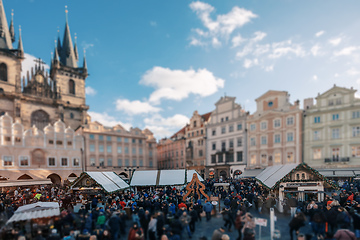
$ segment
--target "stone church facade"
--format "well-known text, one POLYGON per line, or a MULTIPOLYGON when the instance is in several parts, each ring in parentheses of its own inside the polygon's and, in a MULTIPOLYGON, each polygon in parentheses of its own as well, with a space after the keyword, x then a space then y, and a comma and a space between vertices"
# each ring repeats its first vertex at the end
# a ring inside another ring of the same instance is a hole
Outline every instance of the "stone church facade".
POLYGON ((62 41, 58 38, 51 63, 50 72, 44 70, 44 63, 40 59, 35 61, 36 65, 31 70, 22 76, 22 63, 24 60, 24 49, 20 30, 16 49, 12 46, 15 41, 15 36, 13 20, 12 19, 9 28, 8 25, 2 1, 0 1, 0 104, 0 115, 4 115, 6 111, 13 118, 20 121, 27 130, 35 125, 38 129, 42 129, 49 124, 54 124, 58 119, 62 120, 65 124, 73 129, 77 129, 81 125, 85 124, 88 107, 85 101, 85 81, 88 75, 85 56, 81 67, 78 66, 79 56, 76 44, 74 46, 71 36, 68 21, 66 20, 64 36, 62 41))
POLYGON ((13 20, 8 24, 2 0, 0 0, 0 159, 0 180, 14 181, 19 180, 41 180, 49 178, 55 183, 60 183, 67 179, 78 176, 83 170, 84 143, 81 135, 74 132, 86 123, 88 107, 85 100, 85 81, 88 75, 85 55, 81 66, 78 65, 79 57, 77 46, 73 43, 67 18, 66 19, 64 35, 62 40, 58 38, 50 66, 50 71, 45 70, 44 63, 40 58, 34 61, 34 67, 26 73, 22 72, 22 66, 25 56, 20 28, 18 37, 16 41, 13 20))

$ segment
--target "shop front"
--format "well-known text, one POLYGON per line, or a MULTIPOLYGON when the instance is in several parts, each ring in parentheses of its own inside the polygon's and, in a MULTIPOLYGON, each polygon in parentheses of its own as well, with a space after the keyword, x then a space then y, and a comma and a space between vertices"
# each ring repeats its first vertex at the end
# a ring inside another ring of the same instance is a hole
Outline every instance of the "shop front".
POLYGON ((277 197, 277 209, 281 212, 283 212, 284 203, 287 198, 295 197, 299 201, 304 201, 311 200, 320 201, 324 200, 326 190, 335 189, 339 187, 317 171, 304 163, 300 164, 289 164, 273 166, 267 168, 256 177, 257 180, 270 190, 271 193, 277 197))

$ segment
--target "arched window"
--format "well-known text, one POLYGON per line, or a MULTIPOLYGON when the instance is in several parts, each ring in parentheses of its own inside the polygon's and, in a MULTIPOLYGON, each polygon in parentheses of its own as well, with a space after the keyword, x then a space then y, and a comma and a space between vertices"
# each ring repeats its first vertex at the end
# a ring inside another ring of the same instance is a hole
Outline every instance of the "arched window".
POLYGON ((49 124, 50 120, 49 121, 49 116, 45 111, 41 110, 36 110, 38 111, 34 111, 31 115, 31 126, 35 125, 38 129, 42 130, 43 129, 49 124))
POLYGON ((7 73, 7 65, 5 63, 1 63, 0 66, 0 80, 5 81, 7 81, 8 78, 7 73))
POLYGON ((69 94, 71 94, 75 95, 75 84, 74 80, 70 79, 69 82, 69 94))

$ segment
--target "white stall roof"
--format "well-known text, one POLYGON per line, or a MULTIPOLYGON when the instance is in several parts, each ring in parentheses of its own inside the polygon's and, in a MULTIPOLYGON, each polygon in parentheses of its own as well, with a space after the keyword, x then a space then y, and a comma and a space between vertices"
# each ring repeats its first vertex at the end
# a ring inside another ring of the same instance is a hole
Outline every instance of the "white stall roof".
POLYGON ((191 181, 194 173, 197 174, 200 181, 204 181, 202 177, 194 170, 187 170, 187 174, 185 174, 186 169, 180 169, 176 170, 157 170, 139 171, 135 171, 132 177, 130 185, 133 186, 164 186, 183 185, 191 181), (186 178, 187 175, 187 180, 186 178))
POLYGON ((177 170, 161 170, 160 175, 158 186, 174 185, 184 185, 185 183, 185 169, 181 169, 177 170))
POLYGON ((130 185, 133 186, 156 186, 157 182, 158 172, 158 170, 149 170, 147 171, 135 171, 132 176, 130 185))
POLYGON ((284 165, 279 165, 268 167, 257 176, 256 175, 256 179, 263 183, 266 187, 273 188, 277 182, 299 165, 297 164, 286 164, 284 165))
POLYGON ((82 179, 87 175, 91 178, 98 184, 106 191, 110 193, 124 189, 129 187, 130 186, 119 177, 116 173, 112 172, 84 172, 72 185, 73 187, 77 187, 77 185, 80 181, 82 179))
POLYGON ((245 172, 238 177, 242 178, 253 178, 259 175, 264 169, 248 169, 243 171, 245 172))
POLYGON ((191 182, 192 178, 194 173, 196 173, 199 180, 200 182, 201 180, 201 182, 205 180, 198 174, 196 170, 187 170, 187 183, 191 182))
POLYGON ((1 181, 0 183, 0 187, 7 187, 24 186, 42 185, 51 185, 52 183, 50 179, 45 179, 47 180, 29 180, 23 181, 25 180, 18 181, 20 180, 14 181, 1 181))
POLYGON ((37 202, 37 203, 25 205, 18 208, 15 212, 13 216, 9 219, 7 223, 30 220, 31 219, 44 218, 56 216, 59 216, 60 214, 59 204, 56 202, 37 202))
POLYGON ((101 172, 112 181, 118 186, 122 189, 128 188, 129 186, 120 176, 113 172, 101 172))

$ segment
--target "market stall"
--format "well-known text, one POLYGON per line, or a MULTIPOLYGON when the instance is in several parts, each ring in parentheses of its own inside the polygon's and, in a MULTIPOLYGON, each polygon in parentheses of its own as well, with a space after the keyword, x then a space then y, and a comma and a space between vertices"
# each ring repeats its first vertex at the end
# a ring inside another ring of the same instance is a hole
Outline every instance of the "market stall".
POLYGON ((278 199, 277 208, 281 213, 283 210, 283 204, 285 197, 295 196, 300 201, 304 201, 308 199, 315 199, 321 202, 324 198, 325 189, 337 189, 338 186, 322 175, 316 170, 303 163, 300 164, 291 164, 279 165, 268 167, 257 176, 256 179, 258 181, 271 191, 278 199))
POLYGON ((11 218, 7 221, 5 226, 1 230, 1 237, 7 236, 7 232, 12 230, 15 226, 18 229, 28 229, 28 231, 23 233, 30 238, 32 237, 33 226, 36 225, 38 229, 48 231, 49 227, 48 226, 53 224, 56 218, 60 217, 60 210, 59 203, 55 202, 36 202, 38 203, 29 204, 19 207, 14 213, 11 218))
POLYGON ((112 193, 115 192, 129 188, 129 185, 123 180, 117 174, 113 172, 83 172, 73 183, 71 187, 72 190, 89 190, 93 189, 95 193, 98 190, 103 190, 108 193, 112 193))
POLYGON ((200 182, 205 180, 194 170, 190 170, 180 169, 178 170, 157 170, 139 171, 135 171, 130 182, 130 186, 135 186, 133 187, 140 186, 173 186, 184 185, 191 182, 193 174, 196 173, 200 182))

